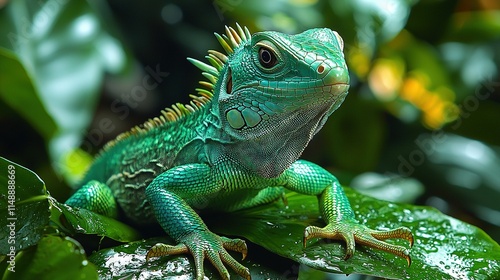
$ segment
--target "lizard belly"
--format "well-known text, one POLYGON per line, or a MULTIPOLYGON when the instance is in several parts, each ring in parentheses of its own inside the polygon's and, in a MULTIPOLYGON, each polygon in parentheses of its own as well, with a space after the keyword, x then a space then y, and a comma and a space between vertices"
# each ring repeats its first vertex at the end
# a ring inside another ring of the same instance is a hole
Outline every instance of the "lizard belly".
POLYGON ((284 191, 283 187, 266 187, 261 189, 240 189, 227 192, 222 191, 213 195, 190 199, 188 202, 194 209, 201 210, 205 210, 231 212, 252 207, 259 205, 273 202, 283 197, 284 191))

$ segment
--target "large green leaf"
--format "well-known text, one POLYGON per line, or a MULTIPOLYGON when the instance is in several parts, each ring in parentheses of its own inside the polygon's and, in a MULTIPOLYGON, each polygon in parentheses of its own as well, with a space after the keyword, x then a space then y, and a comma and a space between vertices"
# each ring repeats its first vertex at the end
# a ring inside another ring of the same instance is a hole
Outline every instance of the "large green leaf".
MULTIPOLYGON (((305 227, 310 224, 320 225, 316 198, 292 193, 287 194, 288 204, 287 208, 280 203, 253 208, 225 215, 213 222, 212 229, 223 234, 243 236, 253 242, 260 245, 273 252, 320 270, 348 274, 356 273, 396 279, 461 279, 475 277, 479 279, 497 279, 500 275, 500 246, 480 229, 445 215, 432 208, 407 205, 399 205, 374 199, 346 188, 346 192, 359 220, 371 228, 384 229, 406 226, 411 229, 415 237, 415 244, 411 251, 412 265, 407 267, 406 261, 390 254, 358 245, 355 255, 350 259, 344 262, 345 247, 342 242, 321 240, 315 242, 309 241, 306 250, 302 246, 302 238, 305 227)), ((406 242, 395 240, 394 243, 407 246, 406 242)))

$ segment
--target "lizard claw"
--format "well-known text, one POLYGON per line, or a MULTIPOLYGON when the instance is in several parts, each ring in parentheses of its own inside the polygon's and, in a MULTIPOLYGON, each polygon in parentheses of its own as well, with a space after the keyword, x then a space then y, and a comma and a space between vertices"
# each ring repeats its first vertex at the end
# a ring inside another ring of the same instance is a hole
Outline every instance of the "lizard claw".
POLYGON ((225 266, 225 264, 232 268, 239 275, 246 279, 251 279, 250 273, 248 269, 233 258, 226 250, 226 249, 242 253, 244 260, 247 254, 247 247, 245 242, 240 239, 230 239, 225 237, 221 237, 209 231, 193 232, 182 239, 180 244, 174 246, 161 243, 154 245, 148 252, 146 256, 146 261, 154 257, 158 257, 168 255, 191 253, 194 257, 196 272, 196 279, 200 280, 204 278, 204 272, 203 267, 204 259, 207 258, 216 268, 223 279, 230 279, 229 273, 225 266))
POLYGON ((312 226, 310 226, 305 229, 303 241, 304 247, 306 247, 307 240, 315 237, 333 239, 343 239, 346 243, 346 253, 344 259, 348 259, 353 256, 355 249, 355 243, 358 242, 360 244, 384 251, 406 259, 409 267, 411 264, 410 250, 402 246, 395 245, 385 242, 386 239, 399 238, 404 239, 409 241, 411 247, 413 246, 414 240, 412 233, 408 228, 402 227, 392 230, 385 231, 373 230, 363 225, 358 224, 357 222, 344 221, 342 222, 329 224, 323 228, 312 226))

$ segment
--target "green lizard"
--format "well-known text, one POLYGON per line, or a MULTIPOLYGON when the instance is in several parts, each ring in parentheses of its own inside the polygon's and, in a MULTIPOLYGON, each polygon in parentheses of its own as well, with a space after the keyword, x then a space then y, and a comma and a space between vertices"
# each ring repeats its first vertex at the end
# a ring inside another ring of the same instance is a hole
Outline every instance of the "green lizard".
POLYGON ((236 29, 226 27, 224 36, 214 33, 227 54, 211 50, 206 57, 210 65, 194 59, 188 59, 202 71, 207 80, 199 83, 203 86, 187 105, 177 104, 162 111, 161 115, 121 135, 106 145, 89 169, 83 180, 85 184, 65 203, 116 218, 120 209, 128 219, 138 224, 157 222, 179 245, 156 244, 147 254, 147 258, 173 254, 190 253, 194 257, 197 280, 204 277, 203 263, 205 258, 212 263, 224 279, 230 279, 226 265, 246 279, 250 279, 249 271, 225 250, 237 251, 246 256, 247 248, 243 240, 218 236, 209 230, 196 212, 205 209, 232 211, 274 201, 282 197, 284 188, 303 194, 317 196, 321 213, 327 225, 322 228, 311 226, 305 228, 303 243, 312 238, 344 239, 347 245, 345 259, 351 258, 355 250, 355 242, 383 250, 404 258, 410 263, 409 249, 383 242, 391 238, 404 238, 413 244, 412 232, 404 227, 386 231, 371 230, 358 222, 338 180, 323 168, 310 162, 298 159, 310 140, 321 128, 328 118, 343 102, 349 87, 349 76, 343 53, 343 41, 337 33, 328 29, 312 29, 296 35, 288 35, 276 32, 261 32, 251 35, 248 30, 237 25, 236 29))

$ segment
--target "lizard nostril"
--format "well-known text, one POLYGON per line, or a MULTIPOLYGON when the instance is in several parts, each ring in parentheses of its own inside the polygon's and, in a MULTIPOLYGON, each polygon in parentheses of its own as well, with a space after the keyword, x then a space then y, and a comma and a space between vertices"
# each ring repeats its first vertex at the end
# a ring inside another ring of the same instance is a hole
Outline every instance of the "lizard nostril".
POLYGON ((317 73, 320 74, 322 74, 324 72, 325 68, 323 65, 319 65, 317 69, 317 73))

